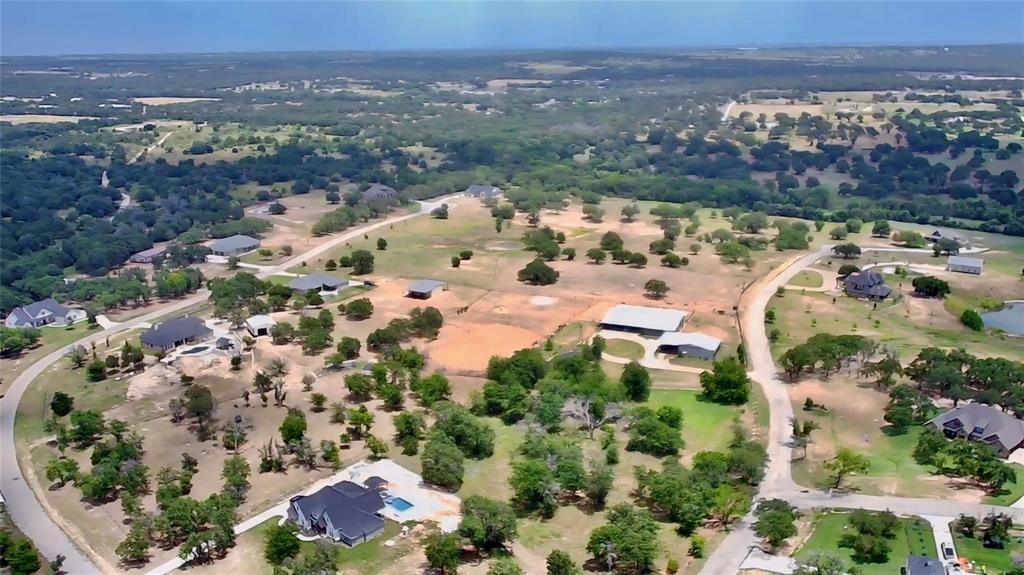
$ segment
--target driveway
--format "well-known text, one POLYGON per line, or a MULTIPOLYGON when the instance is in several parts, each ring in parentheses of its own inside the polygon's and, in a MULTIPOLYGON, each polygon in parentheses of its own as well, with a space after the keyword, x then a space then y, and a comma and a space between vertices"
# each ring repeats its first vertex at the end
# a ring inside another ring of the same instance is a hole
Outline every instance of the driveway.
MULTIPOLYGON (((677 365, 673 364, 657 355, 658 342, 634 333, 608 330, 602 330, 597 334, 607 340, 616 339, 630 341, 641 345, 644 349, 645 355, 638 360, 641 365, 649 369, 700 374, 708 370, 703 368, 677 365)), ((612 363, 621 364, 627 364, 634 360, 603 353, 602 358, 612 363)))

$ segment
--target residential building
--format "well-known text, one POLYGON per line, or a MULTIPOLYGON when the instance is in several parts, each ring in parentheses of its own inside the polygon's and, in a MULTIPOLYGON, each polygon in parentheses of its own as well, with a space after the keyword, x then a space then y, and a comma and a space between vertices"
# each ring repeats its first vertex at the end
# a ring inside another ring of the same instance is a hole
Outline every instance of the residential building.
POLYGON ((252 337, 270 336, 272 327, 277 324, 271 316, 260 314, 248 318, 245 322, 245 327, 252 337))
POLYGON ((167 248, 163 246, 156 246, 149 249, 138 252, 129 257, 129 262, 133 263, 150 264, 154 258, 161 257, 166 253, 167 248))
POLYGON ((701 333, 693 332, 665 332, 657 340, 658 350, 676 354, 681 356, 694 357, 705 360, 713 360, 721 346, 721 340, 715 337, 701 333))
POLYGON ((915 555, 908 555, 906 559, 905 564, 901 571, 903 575, 946 575, 945 569, 941 561, 935 558, 915 555))
POLYGON ((931 420, 926 424, 944 432, 947 437, 963 438, 990 446, 1002 457, 1007 457, 1024 443, 1024 421, 993 407, 977 403, 967 403, 959 406, 942 414, 931 420))
POLYGON ((602 329, 630 332, 652 337, 659 337, 665 333, 678 331, 689 314, 682 310, 629 305, 617 305, 607 312, 600 324, 602 329))
POLYGON ((412 283, 407 290, 406 296, 417 299, 428 299, 437 291, 443 291, 447 290, 449 286, 448 282, 430 279, 422 279, 412 283))
POLYGON ((335 277, 321 272, 315 272, 302 276, 296 277, 290 281, 287 287, 296 293, 305 294, 311 292, 323 292, 327 291, 332 292, 348 284, 348 279, 335 277))
POLYGON ((296 523, 304 534, 320 534, 351 547, 371 539, 383 532, 385 521, 381 515, 385 505, 382 491, 388 484, 382 480, 373 483, 371 488, 369 479, 366 485, 360 485, 350 481, 342 481, 334 485, 324 487, 311 495, 291 497, 287 514, 289 519, 296 523))
POLYGON ((471 184, 464 192, 467 196, 483 199, 489 199, 497 197, 502 194, 502 190, 496 186, 476 184, 471 184))
POLYGON ((979 275, 983 272, 984 266, 984 259, 956 255, 952 255, 948 257, 946 269, 949 271, 979 275))
POLYGON ((215 240, 208 245, 214 255, 227 257, 239 255, 250 252, 256 249, 260 246, 260 240, 249 236, 236 234, 225 238, 215 240))
POLYGON ((203 320, 194 316, 183 316, 162 323, 149 329, 140 336, 141 342, 147 347, 154 350, 165 351, 172 350, 180 346, 204 340, 212 336, 212 330, 206 326, 203 320))
POLYGON ((924 237, 927 241, 934 243, 942 239, 952 239, 962 246, 966 246, 967 242, 961 235, 953 232, 944 231, 936 229, 930 234, 924 237))
POLYGON ((367 189, 362 192, 363 199, 367 201, 382 200, 396 200, 399 196, 398 192, 392 187, 379 183, 375 183, 370 185, 367 189))
POLYGON ((69 308, 59 303, 54 298, 48 298, 41 301, 18 307, 12 310, 5 320, 5 326, 9 328, 39 328, 47 325, 64 326, 87 319, 87 313, 83 310, 69 308))
POLYGON ((886 285, 884 278, 881 274, 868 270, 849 274, 849 275, 839 279, 845 292, 848 296, 860 298, 865 298, 873 300, 882 300, 888 297, 892 293, 892 289, 886 285))

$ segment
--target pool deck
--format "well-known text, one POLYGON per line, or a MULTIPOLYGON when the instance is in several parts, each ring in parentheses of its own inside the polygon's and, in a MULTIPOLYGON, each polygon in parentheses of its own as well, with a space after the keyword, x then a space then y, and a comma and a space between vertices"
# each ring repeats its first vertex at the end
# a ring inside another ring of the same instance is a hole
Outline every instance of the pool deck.
POLYGON ((432 521, 438 523, 443 532, 452 532, 457 530, 461 517, 460 510, 461 500, 458 496, 431 488, 425 485, 419 475, 402 467, 393 461, 385 459, 380 461, 358 463, 346 469, 348 477, 342 478, 361 484, 370 477, 376 476, 388 481, 387 493, 388 497, 401 498, 413 506, 408 509, 401 511, 390 505, 385 505, 383 512, 384 517, 401 523, 407 521, 432 521))

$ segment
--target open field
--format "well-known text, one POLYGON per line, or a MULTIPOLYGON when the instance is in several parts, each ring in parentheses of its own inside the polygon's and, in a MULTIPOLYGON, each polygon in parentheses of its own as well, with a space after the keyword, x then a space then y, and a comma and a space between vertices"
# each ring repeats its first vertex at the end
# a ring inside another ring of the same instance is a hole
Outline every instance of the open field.
POLYGON ((156 106, 184 104, 199 102, 213 102, 220 101, 220 98, 192 97, 136 97, 132 101, 150 106, 156 106))
POLYGON ((892 539, 888 541, 890 548, 888 559, 885 563, 853 563, 852 558, 852 550, 839 546, 842 537, 851 531, 848 521, 849 514, 843 512, 817 511, 813 519, 813 530, 810 536, 797 550, 795 557, 805 557, 814 551, 825 551, 843 557, 848 563, 856 565, 864 575, 890 575, 898 573, 908 554, 935 556, 936 546, 930 525, 921 519, 913 518, 900 518, 901 525, 892 539))
POLYGON ((15 125, 33 123, 57 123, 66 122, 77 123, 81 121, 99 119, 98 117, 90 116, 72 116, 45 114, 4 114, 0 116, 0 122, 9 122, 15 125))
POLYGON ((0 397, 2 397, 7 388, 17 377, 23 371, 34 363, 54 350, 86 336, 90 327, 86 322, 80 322, 68 327, 45 327, 41 329, 41 337, 37 346, 22 353, 5 358, 0 363, 0 397))

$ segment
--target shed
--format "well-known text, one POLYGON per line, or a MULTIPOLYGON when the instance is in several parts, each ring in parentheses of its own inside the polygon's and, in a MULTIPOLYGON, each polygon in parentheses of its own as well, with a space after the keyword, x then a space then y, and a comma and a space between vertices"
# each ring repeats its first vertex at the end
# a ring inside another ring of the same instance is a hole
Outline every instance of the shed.
POLYGON ((163 246, 155 247, 135 253, 129 257, 129 261, 133 263, 140 263, 145 264, 152 263, 153 258, 162 257, 166 252, 167 248, 163 246))
POLYGON ((413 282, 409 287, 406 293, 408 297, 419 299, 428 299, 438 290, 442 291, 447 290, 449 286, 448 282, 430 279, 421 279, 413 282))
POLYGON ((983 272, 984 266, 984 259, 955 255, 950 255, 947 261, 947 270, 950 271, 979 275, 983 272))
POLYGON ((259 314, 251 317, 246 320, 245 323, 246 328, 253 337, 268 336, 271 334, 271 329, 276 323, 274 319, 268 315, 259 314))
POLYGON ((682 356, 695 357, 705 360, 713 360, 721 346, 721 340, 715 337, 701 333, 693 332, 666 332, 657 339, 658 349, 667 351, 682 356))
POLYGON ((310 292, 334 291, 348 284, 348 280, 319 272, 315 272, 304 276, 297 277, 290 281, 287 287, 295 292, 304 294, 310 292))
POLYGON ((601 322, 602 329, 630 332, 655 337, 659 337, 666 332, 675 332, 680 328, 689 314, 682 310, 629 305, 617 305, 608 311, 601 322))
POLYGON ((260 246, 260 240, 249 236, 236 234, 228 237, 215 240, 208 245, 214 255, 230 257, 250 252, 256 249, 260 246))
POLYGON ((212 330, 206 326, 203 320, 194 316, 186 316, 172 319, 150 328, 140 336, 141 342, 150 349, 166 351, 190 343, 208 338, 212 335, 212 330))

